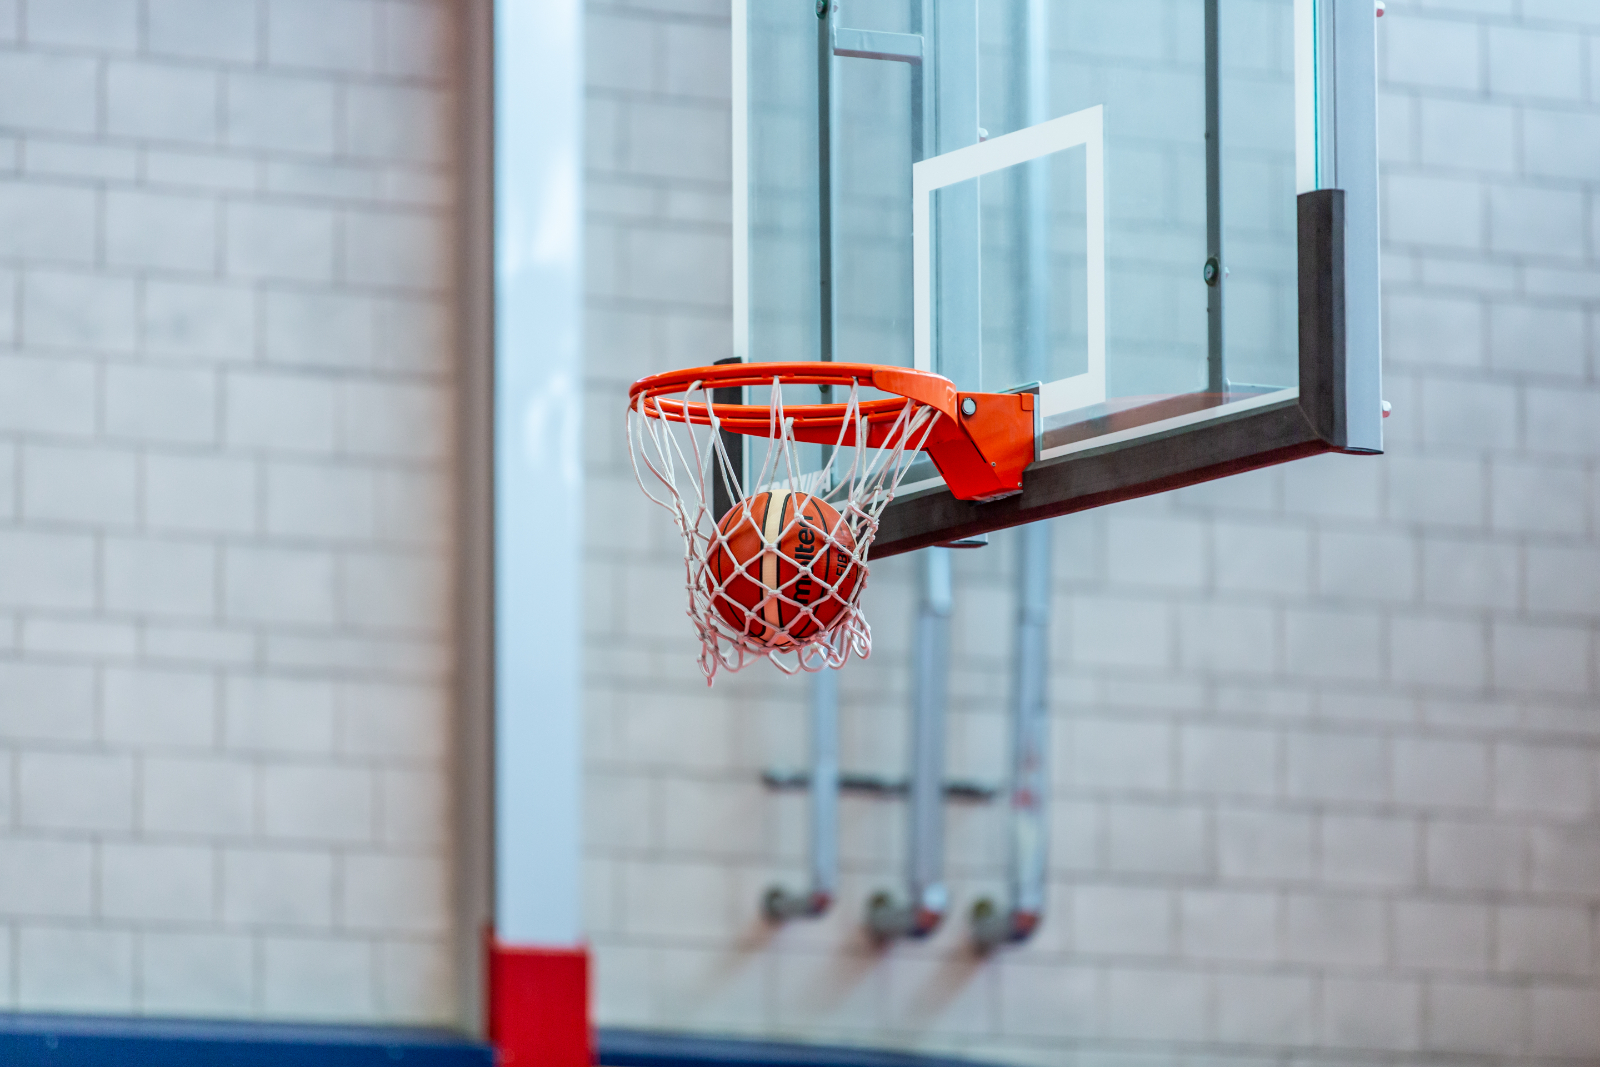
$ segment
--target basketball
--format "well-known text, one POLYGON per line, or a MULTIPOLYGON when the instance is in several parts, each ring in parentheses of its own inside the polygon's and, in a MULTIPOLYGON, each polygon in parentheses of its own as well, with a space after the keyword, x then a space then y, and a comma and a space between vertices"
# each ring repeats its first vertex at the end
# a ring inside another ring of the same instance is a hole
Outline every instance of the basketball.
POLYGON ((724 539, 712 549, 705 580, 717 611, 730 626, 763 644, 780 648, 829 629, 852 600, 862 574, 854 560, 855 538, 834 507, 817 497, 784 489, 756 494, 746 504, 731 508, 718 525, 724 539))

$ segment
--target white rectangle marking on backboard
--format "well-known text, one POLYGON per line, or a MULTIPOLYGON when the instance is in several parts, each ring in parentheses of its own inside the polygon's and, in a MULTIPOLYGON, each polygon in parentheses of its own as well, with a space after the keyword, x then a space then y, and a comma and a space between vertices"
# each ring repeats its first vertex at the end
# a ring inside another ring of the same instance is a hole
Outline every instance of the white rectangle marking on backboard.
POLYGON ((914 367, 933 371, 932 247, 930 199, 936 190, 1076 147, 1085 147, 1086 189, 1086 303, 1088 367, 1085 373, 1043 384, 1040 405, 1045 416, 1104 402, 1106 398, 1106 278, 1104 152, 1103 105, 1096 106, 918 162, 913 165, 913 291, 914 367))

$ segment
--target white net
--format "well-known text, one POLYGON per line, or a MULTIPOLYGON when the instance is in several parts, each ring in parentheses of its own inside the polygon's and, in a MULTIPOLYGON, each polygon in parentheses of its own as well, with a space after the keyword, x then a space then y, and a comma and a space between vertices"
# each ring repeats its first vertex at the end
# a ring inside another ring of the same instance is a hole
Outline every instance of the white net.
POLYGON ((743 480, 723 441, 723 418, 706 383, 696 380, 674 397, 639 395, 627 414, 630 452, 641 490, 672 514, 683 537, 688 609, 702 645, 700 664, 709 686, 719 669, 733 673, 764 657, 789 674, 839 667, 853 654, 865 659, 871 651, 871 631, 860 609, 869 553, 881 514, 940 416, 936 410, 908 398, 891 415, 875 414, 871 436, 857 385, 852 381, 834 443, 820 447, 821 460, 806 471, 795 435, 795 419, 785 415, 781 382, 773 379, 764 457, 743 480), (722 517, 713 513, 718 479, 731 506, 722 517), (880 447, 855 447, 870 440, 880 447))

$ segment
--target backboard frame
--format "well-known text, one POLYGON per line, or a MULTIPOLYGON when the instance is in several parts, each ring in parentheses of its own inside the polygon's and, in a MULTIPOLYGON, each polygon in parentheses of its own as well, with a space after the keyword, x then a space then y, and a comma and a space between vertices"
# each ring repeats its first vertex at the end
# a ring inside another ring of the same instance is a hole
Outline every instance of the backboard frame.
MULTIPOLYGON (((1359 390, 1365 376, 1350 373, 1350 304, 1344 248, 1348 226, 1347 192, 1330 188, 1298 197, 1300 330, 1299 387, 1235 405, 1235 413, 1217 419, 1188 414, 1138 427, 1130 436, 1111 434, 1095 446, 1062 458, 1041 460, 1026 469, 1021 494, 988 503, 959 502, 944 488, 913 493, 892 503, 884 512, 871 558, 882 558, 1327 452, 1372 453, 1381 450, 1351 442, 1352 379, 1359 390)), ((1371 402, 1381 420, 1381 398, 1371 402)))

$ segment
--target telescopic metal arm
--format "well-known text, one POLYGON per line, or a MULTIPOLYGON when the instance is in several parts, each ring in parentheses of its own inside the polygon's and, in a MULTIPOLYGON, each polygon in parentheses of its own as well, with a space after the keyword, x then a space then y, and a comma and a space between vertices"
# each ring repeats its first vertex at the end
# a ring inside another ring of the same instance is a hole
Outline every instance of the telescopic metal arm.
POLYGON ((972 938, 982 950, 1028 938, 1043 919, 1046 891, 1049 703, 1048 698, 1049 625, 1051 606, 1051 526, 1047 523, 1034 523, 1021 529, 1017 575, 1017 611, 1014 670, 1011 703, 1012 763, 1008 810, 1009 826, 1008 886, 1010 899, 1004 907, 987 898, 978 901, 971 914, 972 938))
MULTIPOLYGON (((1016 577, 1017 602, 1013 683, 1010 695, 1011 757, 1008 815, 1008 901, 1002 906, 986 898, 976 903, 971 914, 971 934, 980 951, 1029 938, 1043 919, 1046 887, 1049 626, 1051 609, 1052 547, 1050 523, 1040 522, 1021 527, 1016 577)), ((1018 264, 1024 302, 1019 346, 1024 358, 1023 377, 1041 380, 1048 378, 1049 331, 1051 311, 1048 236, 1048 171, 1036 160, 1021 172, 1023 192, 1017 205, 1016 229, 1023 249, 1018 264)), ((1022 124, 1029 127, 1049 119, 1049 9, 1046 0, 1016 0, 1017 33, 1027 46, 1016 79, 1022 124)))
POLYGON ((916 626, 912 696, 911 753, 912 768, 908 817, 910 845, 907 874, 907 896, 903 901, 884 891, 869 900, 865 926, 879 940, 927 937, 942 923, 948 904, 948 894, 943 875, 943 796, 945 753, 945 723, 948 694, 949 629, 952 598, 949 548, 929 548, 921 554, 922 595, 916 626))
POLYGON ((811 764, 809 787, 810 887, 804 891, 794 892, 779 886, 769 888, 763 902, 765 915, 770 921, 779 922, 797 918, 819 917, 827 911, 837 894, 838 866, 838 807, 839 785, 838 732, 838 676, 835 670, 823 670, 812 675, 810 704, 811 764))

